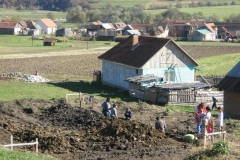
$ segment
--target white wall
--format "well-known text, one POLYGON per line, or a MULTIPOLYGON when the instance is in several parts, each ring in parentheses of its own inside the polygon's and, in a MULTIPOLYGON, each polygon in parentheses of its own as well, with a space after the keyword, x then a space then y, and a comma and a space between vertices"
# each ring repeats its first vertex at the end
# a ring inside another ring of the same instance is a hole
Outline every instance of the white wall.
POLYGON ((102 61, 102 80, 103 84, 105 84, 118 87, 124 89, 128 89, 128 83, 124 81, 125 78, 130 77, 142 75, 142 70, 138 70, 138 74, 136 74, 136 68, 134 68, 122 65, 117 64, 109 61, 103 60, 102 61))
POLYGON ((21 29, 21 25, 18 23, 17 23, 14 29, 14 34, 17 35, 20 33, 21 29))
POLYGON ((49 27, 45 25, 46 24, 41 21, 43 20, 39 20, 37 23, 42 29, 43 30, 45 34, 51 34, 56 32, 57 28, 53 27, 54 28, 49 28, 49 27))

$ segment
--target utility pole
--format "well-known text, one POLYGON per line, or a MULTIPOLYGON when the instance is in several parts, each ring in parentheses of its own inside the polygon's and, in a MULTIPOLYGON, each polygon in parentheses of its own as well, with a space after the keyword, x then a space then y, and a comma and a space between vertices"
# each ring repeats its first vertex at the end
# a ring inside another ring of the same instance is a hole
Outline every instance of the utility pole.
POLYGON ((33 45, 33 33, 32 35, 32 47, 33 45))

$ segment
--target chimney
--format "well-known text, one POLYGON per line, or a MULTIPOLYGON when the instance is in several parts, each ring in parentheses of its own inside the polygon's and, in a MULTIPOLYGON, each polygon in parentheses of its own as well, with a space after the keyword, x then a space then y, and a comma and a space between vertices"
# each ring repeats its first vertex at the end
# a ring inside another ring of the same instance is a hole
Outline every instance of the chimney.
POLYGON ((138 45, 138 35, 133 35, 132 42, 132 47, 134 47, 137 43, 138 45))

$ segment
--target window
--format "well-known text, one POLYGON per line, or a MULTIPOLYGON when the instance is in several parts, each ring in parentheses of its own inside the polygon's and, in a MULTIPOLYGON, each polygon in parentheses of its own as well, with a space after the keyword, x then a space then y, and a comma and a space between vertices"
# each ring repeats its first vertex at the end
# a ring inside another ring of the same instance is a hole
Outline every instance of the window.
POLYGON ((136 69, 136 74, 138 74, 138 69, 136 69))

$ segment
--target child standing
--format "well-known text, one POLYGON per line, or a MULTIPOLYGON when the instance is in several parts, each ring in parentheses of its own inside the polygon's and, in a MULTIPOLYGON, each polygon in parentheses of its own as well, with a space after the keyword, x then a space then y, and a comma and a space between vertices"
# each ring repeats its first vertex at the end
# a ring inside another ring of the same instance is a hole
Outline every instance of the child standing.
POLYGON ((222 130, 223 122, 223 112, 221 107, 216 108, 218 109, 218 115, 217 124, 218 130, 222 131, 220 130, 222 130))
POLYGON ((207 131, 208 133, 212 133, 213 131, 213 124, 211 118, 211 110, 209 106, 207 106, 206 109, 207 112, 206 113, 205 119, 207 126, 207 131))

